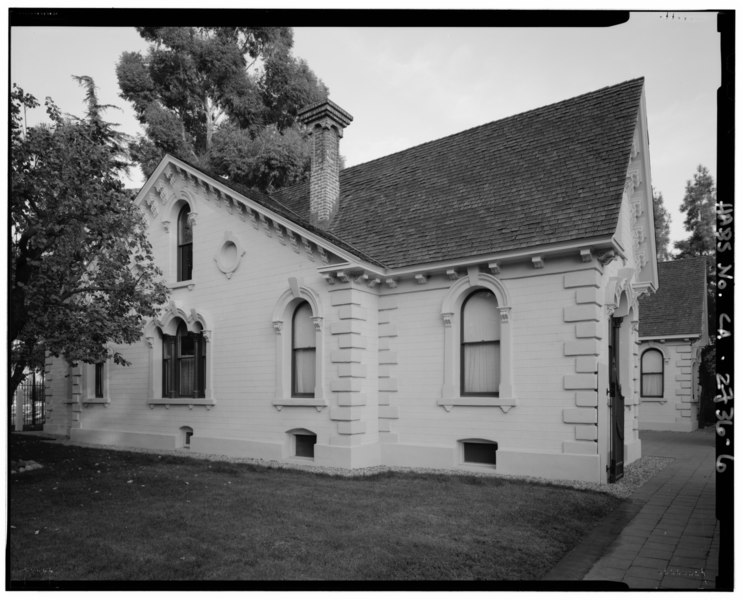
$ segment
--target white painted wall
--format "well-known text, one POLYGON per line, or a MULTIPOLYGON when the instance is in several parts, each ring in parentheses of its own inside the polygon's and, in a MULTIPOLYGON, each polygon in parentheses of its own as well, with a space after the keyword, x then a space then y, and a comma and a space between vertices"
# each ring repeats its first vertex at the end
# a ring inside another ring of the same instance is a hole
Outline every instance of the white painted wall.
POLYGON ((394 297, 398 307, 394 314, 394 323, 397 327, 398 371, 402 374, 396 399, 399 410, 399 418, 396 424, 400 442, 415 444, 451 444, 462 438, 485 438, 497 440, 501 448, 560 452, 563 439, 571 434, 561 418, 561 409, 573 402, 562 388, 562 378, 572 367, 572 359, 563 356, 563 342, 573 327, 562 322, 562 307, 573 301, 572 291, 562 289, 561 274, 503 280, 512 295, 511 321, 515 340, 513 344, 514 380, 518 406, 505 413, 498 407, 454 407, 449 413, 435 403, 440 399, 443 384, 444 326, 441 315, 441 304, 450 282, 443 277, 432 280, 424 286, 408 283, 393 292, 386 292, 385 297, 394 297))
MULTIPOLYGON (((152 395, 148 388, 149 350, 144 341, 129 347, 118 348, 131 363, 130 367, 109 366, 110 404, 82 406, 80 429, 91 434, 76 432, 72 435, 94 439, 123 439, 118 435, 92 432, 128 432, 153 435, 152 444, 176 446, 180 428, 186 425, 194 429, 192 448, 198 448, 201 440, 241 440, 259 444, 245 449, 248 453, 263 444, 276 447, 271 452, 281 452, 286 439, 285 431, 302 427, 318 434, 318 444, 327 444, 333 432, 326 408, 319 412, 315 408, 293 407, 279 411, 273 406, 276 333, 272 324, 272 312, 278 299, 289 287, 288 278, 294 277, 323 296, 326 311, 332 311, 324 280, 318 275, 319 257, 310 260, 305 250, 296 253, 288 242, 280 244, 274 231, 270 238, 263 227, 257 228, 213 203, 200 200, 191 209, 198 214, 194 228, 194 288, 180 287, 172 290, 171 299, 188 313, 192 308, 208 316, 206 326, 211 332, 208 350, 214 370, 212 377, 215 406, 209 410, 203 406, 149 406, 152 395), (215 259, 229 230, 245 251, 240 265, 229 280, 217 267, 215 259)), ((175 283, 175 217, 162 210, 151 222, 151 238, 156 261, 163 266, 166 282, 175 283), (167 233, 160 222, 169 216, 172 225, 167 233)), ((70 399, 70 392, 62 381, 65 368, 58 360, 50 368, 53 385, 52 416, 48 429, 62 431, 66 404, 70 399)), ((330 341, 329 327, 325 322, 323 335, 330 341)), ((157 343, 153 353, 158 361, 161 352, 157 343)), ((325 362, 329 362, 330 345, 326 344, 325 362)), ((153 388, 161 389, 158 377, 153 388)), ((210 442, 212 450, 220 449, 210 442)))
MULTIPOLYGON (((560 258, 545 257, 543 268, 535 268, 529 259, 504 266, 498 278, 510 297, 511 353, 515 407, 455 405, 448 409, 441 405, 445 354, 442 302, 454 282, 444 275, 432 275, 423 285, 406 278, 394 287, 339 281, 330 286, 317 271, 323 264, 318 256, 279 238, 273 229, 229 213, 223 203, 205 199, 204 191, 176 179, 173 187, 191 197, 191 210, 195 213, 193 286, 174 286, 171 300, 187 314, 193 309, 203 316, 210 335, 207 348, 214 406, 174 404, 158 398, 161 386, 157 369, 153 386, 150 371, 162 358, 158 342, 151 351, 145 340, 120 350, 132 363, 131 367, 108 366, 108 403, 85 403, 85 394, 77 395, 62 360, 50 363, 48 379, 52 393, 47 430, 70 435, 78 441, 174 449, 180 445, 182 427, 192 427, 191 450, 302 463, 292 455, 290 429, 305 429, 317 434, 315 464, 352 468, 380 464, 424 467, 490 469, 463 464, 460 439, 486 439, 499 443, 496 472, 593 481, 605 481, 607 412, 602 386, 605 380, 608 319, 604 307, 606 286, 623 265, 617 260, 602 269, 595 259, 585 264, 578 253, 560 258), (314 292, 322 310, 322 357, 326 406, 276 406, 276 330, 272 321, 278 299, 290 289, 290 277, 314 292), (227 278, 214 260, 227 236, 245 251, 238 269, 227 278)), ((175 252, 176 192, 169 205, 158 205, 158 215, 149 212, 153 251, 169 283, 175 283, 175 252), (162 221, 171 222, 167 232, 162 221)), ((630 409, 627 429, 634 435, 637 423, 630 409)), ((631 391, 636 380, 628 366, 626 389, 631 391)))

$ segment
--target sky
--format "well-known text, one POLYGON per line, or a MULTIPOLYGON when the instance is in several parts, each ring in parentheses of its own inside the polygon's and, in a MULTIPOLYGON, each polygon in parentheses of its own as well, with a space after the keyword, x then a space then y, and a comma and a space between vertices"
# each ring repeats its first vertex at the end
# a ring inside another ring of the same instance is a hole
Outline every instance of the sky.
MULTIPOLYGON (((348 167, 473 127, 634 78, 644 76, 649 128, 652 185, 663 194, 666 207, 671 213, 671 241, 687 237, 679 208, 687 184, 700 164, 705 165, 716 179, 716 91, 720 83, 720 44, 715 12, 632 13, 628 23, 609 28, 393 27, 294 27, 294 55, 305 59, 314 72, 329 87, 331 99, 353 115, 354 121, 346 129, 340 147, 348 167)), ((91 75, 97 84, 100 102, 121 107, 106 114, 107 119, 121 124, 121 130, 134 135, 142 132, 129 103, 119 97, 114 67, 124 51, 146 51, 147 46, 133 28, 89 27, 11 28, 10 80, 41 100, 50 95, 64 112, 83 115, 83 92, 71 75, 91 75)), ((44 119, 43 110, 28 115, 29 125, 44 119)), ((142 185, 141 174, 136 170, 129 185, 142 185)))

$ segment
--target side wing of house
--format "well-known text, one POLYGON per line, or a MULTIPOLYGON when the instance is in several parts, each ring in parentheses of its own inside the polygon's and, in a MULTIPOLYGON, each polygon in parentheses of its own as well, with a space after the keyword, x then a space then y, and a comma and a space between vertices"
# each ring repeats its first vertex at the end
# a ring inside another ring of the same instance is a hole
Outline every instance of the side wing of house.
POLYGON ((658 430, 690 431, 697 428, 700 395, 699 370, 703 348, 709 343, 707 319, 706 257, 671 261, 660 264, 660 289, 655 296, 643 300, 641 308, 640 352, 641 402, 640 425, 642 429, 658 430))

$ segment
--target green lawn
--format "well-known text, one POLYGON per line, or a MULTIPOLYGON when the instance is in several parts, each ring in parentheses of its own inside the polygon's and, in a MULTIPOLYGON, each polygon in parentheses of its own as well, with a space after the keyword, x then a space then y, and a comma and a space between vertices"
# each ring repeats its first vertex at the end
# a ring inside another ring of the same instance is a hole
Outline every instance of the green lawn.
POLYGON ((44 468, 10 476, 9 554, 11 582, 58 580, 72 581, 289 580, 537 580, 567 552, 602 517, 619 505, 619 499, 603 494, 504 479, 392 473, 367 477, 345 478, 240 464, 60 445, 11 434, 11 459, 36 460, 44 468))

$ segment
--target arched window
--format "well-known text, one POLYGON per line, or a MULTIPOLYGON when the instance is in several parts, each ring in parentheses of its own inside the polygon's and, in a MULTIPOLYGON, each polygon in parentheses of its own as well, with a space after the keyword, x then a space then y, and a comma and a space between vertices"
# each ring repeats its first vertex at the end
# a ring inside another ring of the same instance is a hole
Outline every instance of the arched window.
POLYGON ((641 396, 646 397, 663 397, 664 393, 664 361, 662 353, 656 349, 648 349, 642 354, 641 361, 641 396))
POLYGON ((177 223, 177 281, 186 281, 191 280, 192 276, 193 260, 193 234, 192 225, 189 221, 190 206, 186 203, 179 212, 177 223))
POLYGON ((182 448, 189 449, 192 436, 193 436, 193 429, 189 426, 184 426, 179 429, 180 435, 180 445, 182 448))
POLYGON ((205 377, 206 355, 203 334, 188 331, 184 322, 180 322, 175 336, 163 335, 163 366, 162 370, 163 378, 163 398, 187 397, 200 398, 205 397, 205 377))
POLYGON ((95 364, 94 381, 94 386, 95 398, 104 398, 104 363, 100 362, 95 364))
POLYGON ((316 357, 315 338, 315 330, 312 318, 312 311, 309 303, 305 301, 299 304, 295 309, 292 320, 292 397, 313 397, 315 388, 316 357))
POLYGON ((462 396, 498 396, 500 381, 500 319, 497 301, 493 293, 489 290, 481 289, 474 292, 467 297, 462 306, 461 349, 461 366, 460 371, 462 396))

